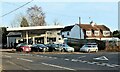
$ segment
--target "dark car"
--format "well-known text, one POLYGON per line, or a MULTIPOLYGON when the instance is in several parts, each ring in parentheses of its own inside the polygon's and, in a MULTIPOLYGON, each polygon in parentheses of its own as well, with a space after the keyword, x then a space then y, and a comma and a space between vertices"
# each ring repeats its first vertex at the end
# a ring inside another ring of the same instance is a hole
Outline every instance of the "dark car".
POLYGON ((55 51, 61 51, 62 53, 63 49, 63 46, 60 44, 47 44, 46 46, 50 47, 49 48, 49 50, 50 52, 55 51))
POLYGON ((43 51, 42 52, 48 51, 48 47, 43 44, 33 44, 31 47, 31 51, 34 52, 32 51, 37 52, 43 51))

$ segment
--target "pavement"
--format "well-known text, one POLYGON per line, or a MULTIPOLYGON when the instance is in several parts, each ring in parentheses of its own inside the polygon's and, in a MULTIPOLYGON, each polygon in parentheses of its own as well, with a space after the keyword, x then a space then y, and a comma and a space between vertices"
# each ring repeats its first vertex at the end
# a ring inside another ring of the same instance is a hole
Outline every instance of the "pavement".
POLYGON ((2 55, 2 70, 6 71, 7 70, 18 71, 20 70, 27 71, 25 70, 30 71, 35 71, 33 70, 37 71, 37 70, 41 72, 41 70, 43 70, 50 71, 50 70, 58 72, 59 71, 65 72, 68 71, 74 71, 78 72, 82 70, 83 71, 85 72, 89 71, 93 72, 97 71, 96 72, 100 71, 102 72, 106 71, 110 72, 114 71, 115 72, 119 72, 120 65, 119 60, 119 53, 117 52, 106 52, 90 53, 79 53, 81 52, 73 53, 67 53, 69 54, 62 52, 64 53, 57 54, 59 53, 55 54, 55 53, 50 54, 41 52, 35 53, 27 53, 19 52, 13 53, 3 52, 2 55), (98 59, 103 56, 108 59, 102 60, 96 60, 93 58, 98 58, 98 59))

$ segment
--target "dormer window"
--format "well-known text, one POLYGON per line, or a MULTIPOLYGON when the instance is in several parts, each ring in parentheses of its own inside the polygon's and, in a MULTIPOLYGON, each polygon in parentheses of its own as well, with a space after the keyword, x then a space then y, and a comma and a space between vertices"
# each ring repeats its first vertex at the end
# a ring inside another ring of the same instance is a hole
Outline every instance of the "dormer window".
POLYGON ((86 31, 86 35, 89 36, 91 36, 91 31, 86 31))
POLYGON ((97 36, 99 36, 99 31, 94 31, 94 35, 97 36))
POLYGON ((103 36, 110 36, 110 31, 103 31, 103 36))

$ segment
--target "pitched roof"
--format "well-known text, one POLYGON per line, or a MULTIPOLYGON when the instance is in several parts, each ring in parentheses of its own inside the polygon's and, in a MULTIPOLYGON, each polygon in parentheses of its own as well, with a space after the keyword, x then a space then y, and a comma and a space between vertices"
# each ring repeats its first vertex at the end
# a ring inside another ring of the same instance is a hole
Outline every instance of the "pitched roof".
POLYGON ((67 26, 61 30, 62 32, 67 31, 71 31, 71 29, 75 26, 73 25, 69 26, 67 26))
POLYGON ((110 31, 110 29, 104 25, 96 25, 92 26, 91 24, 78 24, 82 29, 89 30, 93 30, 91 29, 96 30, 100 30, 107 31, 105 30, 110 31))

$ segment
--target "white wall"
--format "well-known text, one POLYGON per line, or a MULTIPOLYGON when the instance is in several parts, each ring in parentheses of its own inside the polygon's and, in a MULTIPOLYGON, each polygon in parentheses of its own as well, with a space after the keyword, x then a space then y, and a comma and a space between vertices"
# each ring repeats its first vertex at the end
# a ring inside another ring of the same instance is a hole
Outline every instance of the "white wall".
MULTIPOLYGON (((76 25, 70 30, 72 31, 68 31, 62 32, 62 36, 63 35, 65 36, 63 37, 72 38, 80 39, 80 27, 77 25, 76 25), (66 34, 69 32, 69 35, 66 34)), ((84 39, 84 34, 81 28, 81 39, 84 39)))

